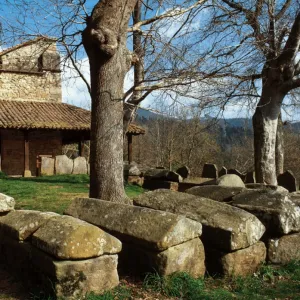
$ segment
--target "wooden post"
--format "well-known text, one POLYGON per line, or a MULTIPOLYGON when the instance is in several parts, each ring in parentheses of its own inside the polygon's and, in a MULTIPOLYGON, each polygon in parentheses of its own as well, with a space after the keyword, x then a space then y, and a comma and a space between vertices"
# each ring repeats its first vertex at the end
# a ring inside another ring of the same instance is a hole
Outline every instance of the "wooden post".
POLYGON ((127 136, 128 142, 128 163, 130 164, 132 161, 132 134, 128 134, 127 136))
POLYGON ((24 131, 24 177, 31 177, 30 165, 29 152, 29 140, 28 131, 24 131))
POLYGON ((0 171, 2 171, 2 137, 0 133, 0 171))
POLYGON ((78 144, 78 149, 80 158, 82 155, 83 157, 84 149, 84 137, 82 136, 78 144))

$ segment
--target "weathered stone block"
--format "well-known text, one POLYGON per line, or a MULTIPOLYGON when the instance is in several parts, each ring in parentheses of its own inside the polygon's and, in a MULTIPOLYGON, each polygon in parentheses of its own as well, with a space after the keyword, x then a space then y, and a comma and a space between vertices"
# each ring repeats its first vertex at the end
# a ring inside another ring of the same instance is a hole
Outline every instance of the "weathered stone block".
POLYGON ((188 178, 188 177, 190 173, 190 169, 186 166, 183 166, 179 168, 176 171, 176 173, 180 175, 183 179, 188 178))
POLYGON ((147 272, 151 272, 155 271, 164 276, 177 272, 185 272, 196 278, 204 276, 205 270, 205 266, 204 262, 205 258, 204 249, 203 245, 199 238, 197 238, 169 248, 161 252, 149 251, 131 244, 124 244, 124 248, 119 257, 121 271, 125 273, 145 274, 147 272))
POLYGON ((223 202, 227 202, 232 200, 232 197, 240 193, 245 188, 237 187, 218 186, 216 185, 209 185, 207 186, 201 186, 193 187, 185 191, 186 193, 201 197, 208 198, 216 201, 223 202))
POLYGON ((41 157, 41 170, 40 172, 42 176, 44 175, 49 176, 54 175, 54 170, 55 160, 54 158, 46 157, 41 157))
POLYGON ((4 194, 0 193, 0 213, 9 212, 13 210, 14 210, 15 202, 14 198, 11 197, 4 194))
POLYGON ((189 219, 183 216, 179 216, 174 214, 155 210, 116 203, 97 199, 81 198, 76 198, 67 209, 64 213, 86 221, 112 233, 122 241, 138 244, 148 249, 161 251, 200 236, 202 232, 202 227, 200 223, 189 219))
POLYGON ((248 171, 245 177, 245 181, 246 185, 248 183, 256 183, 256 181, 255 172, 253 171, 249 172, 248 171))
POLYGON ((268 243, 268 260, 273 263, 276 264, 286 264, 294 260, 300 260, 300 233, 294 233, 296 234, 287 235, 282 237, 278 239, 270 239, 268 243))
POLYGON ((240 187, 245 188, 245 185, 242 179, 238 176, 234 174, 227 174, 222 176, 217 179, 216 184, 220 186, 236 187, 240 187))
POLYGON ((35 247, 27 242, 20 242, 6 238, 0 240, 1 247, 0 248, 0 260, 7 265, 17 278, 21 279, 23 284, 30 289, 39 286, 46 294, 59 298, 76 300, 81 299, 88 293, 93 292, 98 293, 102 293, 115 287, 119 284, 117 269, 118 255, 106 255, 91 259, 70 261, 70 260, 61 261, 55 259, 51 256, 35 247))
POLYGON ((73 168, 73 160, 68 158, 66 155, 57 155, 55 159, 55 174, 72 174, 73 168))
POLYGON ((292 171, 288 170, 287 171, 282 174, 281 174, 277 177, 278 185, 279 185, 285 188, 290 192, 294 192, 298 190, 297 181, 292 171))
POLYGON ((180 175, 175 172, 165 169, 150 169, 146 171, 144 175, 145 179, 150 180, 156 180, 176 182, 182 182, 183 180, 183 179, 180 175))
POLYGON ((74 159, 74 164, 72 173, 75 174, 87 174, 88 170, 87 169, 87 162, 85 157, 78 157, 74 159))
POLYGON ((245 175, 238 170, 236 169, 229 169, 227 172, 227 174, 233 174, 239 176, 244 183, 245 178, 245 175))
POLYGON ((218 175, 218 177, 220 177, 227 174, 227 168, 223 166, 219 172, 218 175))
POLYGON ((52 218, 41 226, 32 236, 32 242, 36 247, 57 258, 62 259, 85 259, 99 256, 105 254, 115 254, 121 251, 121 242, 114 237, 95 226, 69 216, 58 216, 52 218))
POLYGON ((266 228, 266 235, 271 237, 300 231, 300 209, 293 204, 286 194, 270 190, 262 189, 264 190, 250 190, 244 191, 233 197, 233 201, 232 204, 253 214, 259 218, 266 228))
POLYGON ((269 185, 261 183, 249 183, 244 185, 247 187, 245 188, 250 189, 256 189, 260 190, 263 189, 275 191, 286 194, 287 195, 289 193, 288 190, 281 186, 269 185))
POLYGON ((178 189, 179 183, 175 182, 166 181, 154 180, 144 179, 143 186, 144 189, 151 190, 162 189, 166 189, 174 191, 177 191, 178 189))
POLYGON ((185 193, 175 192, 164 190, 158 190, 145 193, 133 199, 135 205, 166 211, 186 216, 203 224, 203 235, 201 239, 204 243, 208 243, 226 251, 231 251, 247 247, 257 242, 261 237, 265 230, 263 225, 254 215, 226 204, 209 199, 199 197, 185 193))
POLYGON ((263 242, 258 242, 248 247, 229 253, 225 253, 219 250, 210 248, 206 249, 206 265, 207 269, 210 274, 218 273, 222 274, 226 276, 245 276, 250 275, 256 272, 259 268, 266 260, 266 248, 263 242))
POLYGON ((0 235, 8 236, 14 239, 19 240, 25 240, 29 237, 41 226, 51 218, 59 215, 55 213, 34 211, 19 210, 13 211, 9 213, 5 216, 0 219, 0 235))
POLYGON ((202 175, 202 177, 207 178, 218 178, 218 169, 216 165, 214 164, 210 164, 206 163, 203 168, 202 175))

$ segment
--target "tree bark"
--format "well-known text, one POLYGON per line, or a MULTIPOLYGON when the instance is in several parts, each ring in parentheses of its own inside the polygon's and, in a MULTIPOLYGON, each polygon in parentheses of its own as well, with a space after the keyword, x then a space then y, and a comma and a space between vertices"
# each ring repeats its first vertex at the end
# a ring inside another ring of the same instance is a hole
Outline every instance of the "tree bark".
MULTIPOLYGON (((144 52, 142 40, 142 33, 139 31, 134 31, 133 34, 133 52, 135 56, 134 69, 134 87, 140 86, 144 79, 144 52)), ((132 98, 128 102, 128 104, 125 103, 124 110, 123 122, 124 126, 124 138, 127 132, 128 127, 135 118, 138 105, 143 94, 143 91, 133 91, 132 98)), ((142 1, 138 0, 134 8, 133 15, 133 24, 137 24, 141 21, 142 1)))
POLYGON ((258 104, 253 118, 254 142, 254 150, 255 166, 256 182, 268 184, 277 185, 276 166, 275 152, 278 120, 280 112, 281 105, 285 95, 276 85, 268 84, 267 88, 263 86, 262 95, 258 104))
POLYGON ((275 155, 276 159, 276 175, 282 174, 284 171, 284 144, 283 125, 282 119, 281 114, 281 112, 278 118, 277 134, 276 137, 276 151, 275 155))
POLYGON ((98 198, 116 202, 127 202, 127 198, 124 190, 123 175, 123 90, 124 78, 131 64, 131 57, 126 47, 127 28, 130 16, 137 0, 102 0, 95 6, 91 15, 88 19, 86 28, 83 33, 83 44, 87 53, 89 58, 91 79, 91 95, 92 101, 91 124, 90 167, 90 197, 98 198))

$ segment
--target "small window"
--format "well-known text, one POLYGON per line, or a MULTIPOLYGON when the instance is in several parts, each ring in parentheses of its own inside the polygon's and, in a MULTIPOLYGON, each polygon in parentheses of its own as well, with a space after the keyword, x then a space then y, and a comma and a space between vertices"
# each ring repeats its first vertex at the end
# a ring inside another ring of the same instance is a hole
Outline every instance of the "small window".
POLYGON ((39 56, 38 61, 38 71, 41 72, 43 71, 43 54, 39 56))

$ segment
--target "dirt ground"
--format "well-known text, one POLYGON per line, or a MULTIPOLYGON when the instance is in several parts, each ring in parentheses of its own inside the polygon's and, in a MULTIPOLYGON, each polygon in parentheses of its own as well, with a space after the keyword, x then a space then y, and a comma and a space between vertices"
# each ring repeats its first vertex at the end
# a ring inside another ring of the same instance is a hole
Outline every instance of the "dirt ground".
POLYGON ((5 270, 4 266, 0 264, 0 299, 13 300, 26 300, 30 299, 30 293, 23 288, 22 283, 14 278, 5 270))

